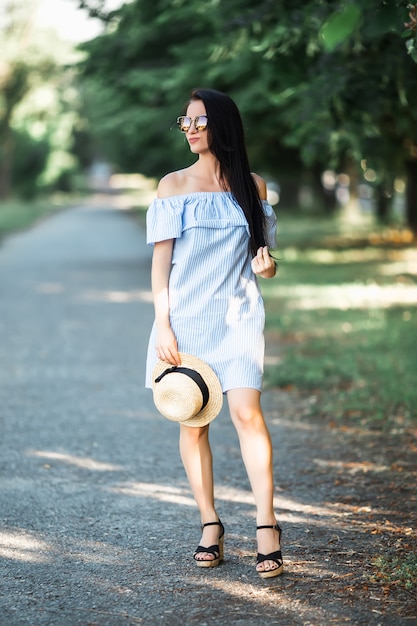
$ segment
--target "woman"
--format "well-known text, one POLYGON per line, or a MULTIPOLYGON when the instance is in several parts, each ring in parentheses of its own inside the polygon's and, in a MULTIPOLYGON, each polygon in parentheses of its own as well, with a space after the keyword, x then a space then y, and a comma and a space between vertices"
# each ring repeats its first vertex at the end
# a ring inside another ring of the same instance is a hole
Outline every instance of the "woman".
MULTIPOLYGON (((282 574, 281 533, 273 509, 273 479, 271 442, 260 404, 264 351, 264 308, 256 277, 273 278, 277 269, 267 247, 275 247, 276 221, 272 208, 266 203, 266 185, 262 177, 250 173, 241 118, 236 104, 225 94, 210 89, 198 89, 193 91, 184 115, 177 119, 179 130, 185 133, 191 152, 199 158, 190 167, 167 174, 159 183, 156 200, 150 206, 147 215, 147 242, 154 245, 152 268, 152 287, 155 310, 155 323, 150 337, 147 365, 147 386, 151 387, 151 373, 158 358, 172 365, 180 365, 179 352, 191 354, 205 361, 214 369, 226 394, 232 420, 238 434, 242 455, 256 503, 258 555, 256 569, 262 578, 282 574)), ((201 516, 202 537, 194 556, 198 567, 215 567, 223 560, 224 528, 215 509, 211 450, 209 442, 209 426, 194 428, 180 424, 180 455, 201 516)))

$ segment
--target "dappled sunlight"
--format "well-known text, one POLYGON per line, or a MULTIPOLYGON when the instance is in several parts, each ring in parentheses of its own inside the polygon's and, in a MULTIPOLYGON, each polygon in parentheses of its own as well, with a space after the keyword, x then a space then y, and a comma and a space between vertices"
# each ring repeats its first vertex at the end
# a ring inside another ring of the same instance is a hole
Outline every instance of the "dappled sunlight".
POLYGON ((196 507, 195 502, 188 489, 174 487, 166 485, 162 485, 154 483, 128 482, 119 485, 115 487, 110 487, 108 491, 130 496, 151 498, 163 502, 183 506, 196 507))
POLYGON ((119 209, 130 209, 134 206, 147 206, 153 201, 156 196, 156 189, 157 183, 156 179, 146 177, 139 173, 133 173, 129 174, 112 174, 109 181, 109 185, 110 189, 118 192, 110 196, 112 206, 119 209))
POLYGON ((106 179, 103 184, 99 184, 98 187, 103 187, 103 191, 98 189, 87 198, 86 203, 90 206, 97 206, 101 208, 127 210, 138 207, 147 207, 153 201, 156 196, 156 189, 157 183, 156 179, 150 178, 138 173, 124 174, 111 174, 108 180, 106 179))
POLYGON ((334 309, 342 310, 387 308, 404 305, 417 305, 417 286, 413 279, 417 274, 417 249, 357 248, 341 250, 329 249, 300 250, 294 247, 285 249, 284 254, 285 261, 289 263, 289 267, 303 275, 302 281, 297 280, 290 284, 282 284, 279 280, 262 286, 265 297, 285 300, 285 308, 303 310, 334 309), (323 276, 319 284, 314 284, 320 270, 323 276), (312 283, 308 282, 310 276, 315 278, 312 283), (345 269, 352 264, 351 270, 345 269))
POLYGON ((42 563, 49 561, 49 556, 50 546, 44 541, 34 537, 27 530, 0 530, 0 558, 9 559, 25 562, 42 563))
MULTIPOLYGON (((204 585, 224 593, 225 597, 230 597, 238 599, 245 598, 246 604, 244 612, 244 617, 248 623, 258 623, 258 620, 263 621, 263 609, 269 606, 272 610, 285 610, 285 623, 292 623, 292 616, 296 619, 296 623, 300 623, 300 617, 305 616, 304 624, 328 624, 327 611, 323 606, 313 606, 308 597, 304 600, 296 599, 286 593, 286 589, 294 586, 294 579, 286 569, 284 575, 277 578, 245 582, 241 579, 233 581, 233 586, 228 580, 204 578, 204 585), (258 614, 258 609, 262 612, 258 614)), ((312 582, 319 582, 324 578, 332 578, 336 576, 332 571, 313 563, 304 562, 297 567, 297 577, 310 578, 312 582)), ((230 605, 229 609, 226 601, 223 616, 224 623, 228 623, 228 619, 235 613, 234 604, 230 605)), ((201 585, 201 579, 197 577, 189 577, 191 586, 201 585)), ((283 620, 277 612, 277 621, 270 622, 270 618, 266 619, 266 623, 278 623, 283 620)), ((284 558, 284 564, 289 564, 284 558)))
POLYGON ((313 249, 301 249, 294 247, 284 248, 283 255, 285 262, 307 262, 327 265, 357 263, 384 262, 402 262, 415 267, 417 260, 417 250, 412 248, 403 250, 399 250, 373 247, 351 248, 341 250, 329 248, 313 249))
POLYGON ((417 260, 408 260, 410 261, 393 262, 389 264, 382 264, 377 266, 376 270, 377 274, 388 276, 397 276, 402 274, 417 275, 417 260))
POLYGON ((151 291, 147 290, 138 290, 124 291, 91 289, 83 292, 80 296, 82 300, 103 302, 120 303, 143 302, 152 303, 153 299, 151 291))
MULTIPOLYGON (((389 519, 380 520, 380 521, 371 519, 369 520, 364 520, 352 519, 352 527, 360 527, 362 531, 367 532, 373 535, 377 535, 385 533, 395 537, 395 535, 402 535, 398 538, 401 544, 404 536, 408 539, 412 538, 417 539, 417 529, 414 528, 408 525, 405 526, 392 523, 389 519)), ((382 511, 372 509, 368 512, 367 507, 361 507, 363 513, 369 513, 373 514, 382 513, 386 516, 393 512, 391 511, 382 511)), ((353 507, 352 514, 358 512, 356 507, 353 507)))
MULTIPOLYGON (((150 498, 157 501, 176 505, 197 508, 189 487, 177 487, 155 483, 135 482, 127 482, 106 488, 110 492, 123 495, 144 498, 150 498)), ((333 506, 316 504, 312 505, 303 503, 280 494, 274 497, 274 506, 279 513, 279 518, 284 521, 291 521, 291 523, 305 523, 306 516, 314 518, 341 518, 351 515, 351 511, 335 510, 333 506)), ((251 491, 223 485, 216 485, 215 495, 216 501, 243 504, 251 508, 245 515, 256 516, 254 499, 251 491)))
POLYGON ((56 543, 56 539, 51 537, 49 541, 36 537, 26 529, 17 528, 12 530, 0 531, 0 558, 29 563, 53 563, 56 559, 87 563, 111 565, 120 564, 126 561, 126 555, 124 550, 109 544, 95 540, 89 540, 65 536, 65 547, 56 543))
MULTIPOLYGON (((327 505, 333 510, 344 509, 344 515, 350 517, 349 522, 352 527, 356 526, 356 532, 359 526, 363 532, 371 532, 371 534, 379 534, 374 531, 378 528, 387 531, 394 532, 394 525, 386 518, 390 515, 395 514, 395 510, 373 506, 369 504, 362 505, 351 504, 343 502, 332 502, 327 505), (374 517, 379 516, 385 519, 379 521, 374 517)), ((414 532, 411 527, 407 528, 403 526, 396 526, 395 532, 400 532, 404 534, 412 535, 417 537, 417 528, 414 532)))
MULTIPOLYGON (((342 579, 347 576, 351 576, 353 574, 343 574, 330 568, 328 564, 312 560, 304 560, 288 558, 284 558, 284 563, 287 573, 295 574, 298 577, 316 579, 328 578, 338 579, 342 579)), ((338 553, 353 556, 353 551, 338 553)))
POLYGON ((36 457, 50 461, 58 461, 67 464, 73 465, 80 468, 92 471, 97 471, 101 472, 106 471, 120 471, 124 468, 119 465, 100 462, 88 457, 80 457, 69 454, 50 451, 34 450, 30 450, 25 453, 29 456, 36 457))
POLYGON ((299 501, 285 496, 281 495, 274 498, 274 506, 277 511, 284 512, 284 515, 279 512, 279 518, 283 520, 285 519, 285 511, 301 514, 297 521, 294 515, 291 515, 291 521, 294 522, 298 521, 305 522, 305 516, 312 518, 309 522, 311 524, 312 519, 319 517, 323 517, 323 525, 327 524, 327 518, 341 518, 349 516, 351 513, 348 511, 335 511, 330 505, 320 504, 304 504, 299 501))
MULTIPOLYGON (((279 511, 288 511, 292 512, 318 516, 323 516, 327 517, 335 515, 334 511, 328 508, 317 505, 307 505, 280 494, 274 497, 274 507, 279 511)), ((255 517, 255 501, 252 492, 224 485, 217 485, 215 491, 216 499, 220 501, 224 501, 251 505, 253 508, 253 517, 255 517)), ((343 513, 337 513, 336 516, 340 517, 344 515, 343 513)), ((279 519, 285 519, 281 514, 279 519)), ((291 517, 292 521, 294 521, 294 517, 291 517)))
POLYGON ((267 420, 269 424, 281 426, 288 427, 295 430, 302 431, 306 431, 315 432, 316 428, 315 425, 306 421, 285 419, 281 417, 277 417, 275 418, 267 420))
POLYGON ((381 465, 369 461, 355 462, 349 462, 334 460, 317 459, 317 458, 312 461, 320 467, 324 468, 341 469, 346 470, 347 473, 352 474, 372 472, 377 473, 389 471, 390 467, 386 465, 381 465))
POLYGON ((136 190, 147 191, 151 193, 155 196, 155 191, 157 183, 155 179, 147 177, 139 173, 113 173, 110 177, 109 184, 110 188, 117 190, 136 190))
POLYGON ((371 284, 367 285, 358 283, 346 283, 338 285, 322 285, 300 284, 293 286, 278 285, 267 295, 287 299, 285 305, 287 309, 300 309, 309 310, 330 308, 343 310, 354 309, 371 309, 379 307, 385 308, 402 305, 417 305, 417 285, 401 284, 385 285, 371 284))
POLYGON ((119 193, 115 195, 108 195, 105 199, 101 197, 101 203, 105 202, 115 209, 124 210, 130 210, 134 207, 145 207, 149 206, 156 196, 156 192, 152 190, 144 191, 133 190, 125 193, 119 193))

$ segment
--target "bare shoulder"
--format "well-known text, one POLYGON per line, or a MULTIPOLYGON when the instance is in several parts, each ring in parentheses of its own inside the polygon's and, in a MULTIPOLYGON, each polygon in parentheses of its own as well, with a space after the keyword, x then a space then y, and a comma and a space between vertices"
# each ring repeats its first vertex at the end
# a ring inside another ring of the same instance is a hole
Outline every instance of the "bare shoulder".
POLYGON ((170 173, 164 176, 160 181, 158 185, 157 192, 157 198, 164 198, 184 193, 186 176, 185 175, 185 170, 178 170, 170 173))
POLYGON ((267 189, 265 180, 260 176, 258 174, 251 172, 252 176, 257 186, 260 197, 263 201, 267 199, 267 189))

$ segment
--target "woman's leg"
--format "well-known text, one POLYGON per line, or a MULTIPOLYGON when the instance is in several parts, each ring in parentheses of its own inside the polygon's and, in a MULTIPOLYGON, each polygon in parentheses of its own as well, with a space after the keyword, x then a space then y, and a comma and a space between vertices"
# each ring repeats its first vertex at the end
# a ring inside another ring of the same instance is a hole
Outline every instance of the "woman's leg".
MULTIPOLYGON (((257 525, 276 525, 276 519, 273 507, 273 481, 272 448, 270 436, 265 422, 260 403, 260 392, 254 389, 229 389, 227 396, 231 417, 238 434, 242 456, 254 496, 257 510, 257 525)), ((278 533, 272 529, 262 529, 257 532, 258 552, 264 554, 269 554, 279 549, 278 533)), ((277 565, 272 561, 265 561, 257 565, 257 571, 276 569, 277 565)))
MULTIPOLYGON (((209 426, 199 427, 190 427, 180 424, 180 453, 184 468, 200 513, 202 524, 219 520, 214 504, 214 494, 212 456, 209 440, 209 426)), ((200 545, 208 547, 219 543, 220 526, 208 526, 203 531, 200 545)), ((209 553, 199 552, 196 558, 200 560, 212 560, 216 557, 209 553)))

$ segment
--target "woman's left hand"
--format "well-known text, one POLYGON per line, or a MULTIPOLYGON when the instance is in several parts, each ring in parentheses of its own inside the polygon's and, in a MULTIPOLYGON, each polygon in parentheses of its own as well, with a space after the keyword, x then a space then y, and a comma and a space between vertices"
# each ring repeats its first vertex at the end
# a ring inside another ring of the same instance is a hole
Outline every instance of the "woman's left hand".
POLYGON ((276 270, 275 263, 274 259, 270 256, 268 246, 260 247, 257 252, 257 255, 253 258, 251 263, 252 269, 255 274, 265 278, 272 278, 275 274, 276 270))

